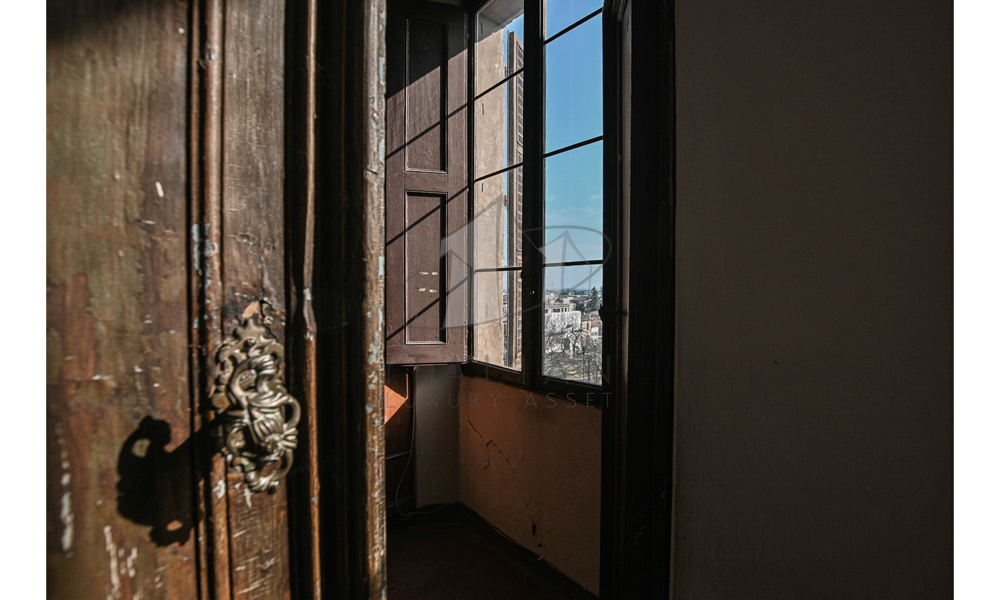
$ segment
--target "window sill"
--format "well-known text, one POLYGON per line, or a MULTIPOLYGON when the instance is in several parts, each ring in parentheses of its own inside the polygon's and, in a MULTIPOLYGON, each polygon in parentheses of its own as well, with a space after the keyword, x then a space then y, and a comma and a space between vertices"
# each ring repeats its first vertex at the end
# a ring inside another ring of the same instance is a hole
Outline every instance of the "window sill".
POLYGON ((473 361, 460 364, 462 376, 493 382, 523 390, 543 396, 552 395, 561 399, 597 409, 606 408, 610 406, 609 394, 605 392, 601 386, 546 377, 540 377, 541 381, 533 385, 529 384, 525 373, 485 363, 473 361))

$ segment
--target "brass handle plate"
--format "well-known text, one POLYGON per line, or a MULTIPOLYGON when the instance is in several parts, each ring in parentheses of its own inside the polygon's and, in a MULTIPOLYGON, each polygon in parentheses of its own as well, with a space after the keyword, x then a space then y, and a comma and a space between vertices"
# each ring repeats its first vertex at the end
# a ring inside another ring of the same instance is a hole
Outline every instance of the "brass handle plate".
POLYGON ((238 466, 244 474, 247 487, 253 492, 274 491, 291 467, 294 451, 298 442, 296 427, 300 417, 300 404, 286 390, 283 380, 284 347, 269 330, 270 317, 252 313, 236 328, 231 338, 223 344, 217 355, 218 374, 211 402, 220 414, 219 425, 215 433, 228 464, 238 466))

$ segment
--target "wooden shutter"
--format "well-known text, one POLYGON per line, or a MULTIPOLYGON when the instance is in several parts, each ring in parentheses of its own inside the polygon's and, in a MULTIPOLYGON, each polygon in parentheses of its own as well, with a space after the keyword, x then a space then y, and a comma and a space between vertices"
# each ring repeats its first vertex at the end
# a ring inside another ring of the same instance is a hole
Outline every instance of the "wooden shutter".
POLYGON ((466 359, 468 274, 466 226, 468 210, 466 98, 467 74, 465 10, 437 3, 396 0, 389 3, 387 41, 388 69, 387 73, 386 288, 386 362, 390 364, 419 364, 461 362, 466 359))

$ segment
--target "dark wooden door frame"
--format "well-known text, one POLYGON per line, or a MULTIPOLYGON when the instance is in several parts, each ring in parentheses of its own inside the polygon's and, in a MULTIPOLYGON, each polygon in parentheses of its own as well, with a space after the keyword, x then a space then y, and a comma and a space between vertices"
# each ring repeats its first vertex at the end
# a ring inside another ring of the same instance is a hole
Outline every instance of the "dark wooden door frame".
POLYGON ((614 233, 617 257, 606 277, 615 282, 614 315, 610 325, 617 343, 617 358, 610 366, 612 402, 603 414, 602 465, 601 599, 668 598, 670 591, 673 503, 674 423, 674 241, 675 237, 674 136, 674 0, 605 0, 605 198, 615 198, 616 211, 606 211, 606 228, 614 233))
POLYGON ((383 433, 384 262, 385 104, 385 0, 356 1, 341 0, 333 3, 317 3, 315 67, 316 112, 315 125, 316 228, 314 292, 317 330, 317 402, 318 436, 315 468, 320 486, 319 543, 323 593, 332 598, 384 598, 385 589, 385 561, 383 433))
POLYGON ((291 581, 293 598, 379 599, 385 591, 383 432, 384 198, 385 0, 353 1, 292 0, 286 3, 286 202, 289 326, 288 358, 291 386, 304 405, 295 469, 288 475, 291 581))

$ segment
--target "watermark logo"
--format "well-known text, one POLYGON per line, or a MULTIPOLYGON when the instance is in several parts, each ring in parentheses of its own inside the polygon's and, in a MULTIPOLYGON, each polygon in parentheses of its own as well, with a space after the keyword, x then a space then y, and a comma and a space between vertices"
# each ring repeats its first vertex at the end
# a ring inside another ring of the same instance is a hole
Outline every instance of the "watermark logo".
MULTIPOLYGON (((530 303, 510 302, 506 314, 502 309, 504 295, 522 288, 520 265, 500 266, 513 261, 504 236, 504 217, 502 197, 491 203, 459 230, 443 238, 436 256, 421 263, 408 265, 401 285, 393 285, 388 302, 410 302, 407 321, 400 325, 413 331, 432 330, 490 323, 545 307, 547 291, 574 291, 595 293, 603 289, 603 264, 610 257, 611 240, 601 230, 578 225, 552 225, 524 230, 520 238, 542 257, 543 269, 541 288, 530 303), (420 316, 432 310, 442 311, 440 318, 429 320, 432 326, 426 326, 420 316), (474 306, 467 309, 465 299, 470 294, 469 285, 474 306)), ((405 233, 390 242, 404 243, 405 233)))

